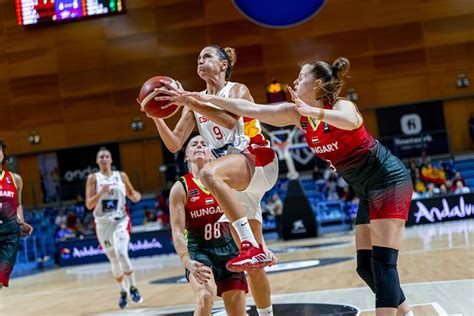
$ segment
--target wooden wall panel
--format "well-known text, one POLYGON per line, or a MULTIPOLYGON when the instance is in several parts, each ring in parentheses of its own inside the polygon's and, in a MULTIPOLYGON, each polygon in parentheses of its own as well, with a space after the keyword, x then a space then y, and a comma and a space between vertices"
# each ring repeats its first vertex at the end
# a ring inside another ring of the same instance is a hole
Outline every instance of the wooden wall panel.
POLYGON ((474 7, 471 0, 452 0, 448 1, 444 0, 424 0, 420 2, 420 11, 422 19, 426 20, 435 19, 438 17, 443 16, 445 17, 462 15, 468 13, 474 13, 474 7))
POLYGON ((374 56, 374 65, 376 74, 376 78, 383 78, 419 74, 423 74, 427 72, 426 55, 424 48, 402 52, 374 56))
POLYGON ((409 23, 391 26, 387 27, 387 26, 370 29, 370 41, 372 50, 378 52, 394 52, 403 51, 409 49, 418 49, 424 46, 422 24, 418 21, 413 23, 409 23))
POLYGON ((441 98, 446 95, 467 96, 474 94, 474 85, 472 82, 472 75, 471 76, 471 84, 469 87, 461 88, 457 88, 456 83, 457 77, 457 73, 464 72, 470 74, 474 74, 474 66, 469 68, 460 68, 456 70, 449 71, 435 72, 430 72, 428 80, 430 85, 430 90, 434 98, 441 98))
POLYGON ((429 87, 429 83, 423 75, 413 75, 411 76, 406 76, 387 79, 381 79, 374 82, 375 94, 375 99, 379 102, 379 106, 382 104, 405 104, 418 100, 424 99, 428 96, 430 91, 429 87))
POLYGON ((379 134, 378 127, 378 123, 377 119, 376 112, 375 110, 364 110, 366 111, 361 111, 362 116, 363 114, 364 123, 366 127, 370 134, 376 138, 377 138, 379 134))
POLYGON ((160 189, 163 182, 159 168, 163 161, 161 145, 160 141, 156 139, 130 143, 124 143, 120 144, 120 149, 122 170, 126 172, 130 178, 135 188, 143 192, 157 191, 160 189))
POLYGON ((436 19, 424 22, 424 38, 427 46, 442 45, 457 43, 461 43, 467 41, 474 41, 474 13, 467 14, 444 18, 436 19))
POLYGON ((452 150, 456 152, 466 151, 474 149, 469 133, 468 121, 470 117, 474 112, 474 98, 468 98, 470 99, 447 101, 443 105, 446 127, 448 129, 451 142, 452 150))
MULTIPOLYGON (((358 105, 369 117, 365 120, 375 127, 374 108, 382 106, 418 102, 423 100, 467 97, 474 93, 474 8, 471 0, 403 0, 392 2, 381 0, 346 0, 328 1, 317 15, 308 21, 290 29, 268 29, 250 22, 237 11, 229 0, 131 0, 127 2, 127 12, 122 15, 48 26, 24 28, 17 26, 13 0, 0 0, 0 137, 10 142, 13 153, 23 154, 102 142, 123 142, 157 135, 153 122, 140 112, 134 101, 143 82, 154 75, 167 75, 181 81, 188 90, 203 90, 205 83, 196 75, 196 58, 202 47, 211 44, 235 47, 238 51, 238 59, 232 79, 246 84, 257 102, 266 102, 265 87, 273 78, 291 84, 299 73, 298 63, 308 60, 321 59, 331 62, 338 56, 348 57, 351 62, 350 78, 346 83, 346 88, 356 88, 359 96, 358 105), (456 75, 464 71, 471 79, 471 87, 463 89, 455 88, 456 75), (43 142, 35 147, 27 143, 29 129, 39 129, 43 142), (145 129, 137 132, 129 129, 134 116, 144 117, 145 129)), ((173 128, 179 116, 167 120, 173 128)), ((452 130, 455 139, 462 139, 457 130, 452 130)), ((144 180, 151 187, 152 179, 144 180)), ((452 120, 462 120, 456 115, 452 120)))
MULTIPOLYGON (((219 45, 223 47, 230 46, 239 46, 260 45, 262 41, 261 27, 247 20, 239 20, 230 22, 215 24, 208 27, 209 39, 209 43, 219 45)), ((262 61, 255 61, 259 63, 262 61)))
POLYGON ((156 15, 155 19, 156 23, 157 32, 173 28, 199 26, 206 24, 205 17, 205 8, 203 0, 185 0, 183 1, 170 1, 169 5, 160 6, 155 9, 156 15))
POLYGON ((462 69, 468 65, 474 66, 474 58, 471 57, 474 56, 474 41, 472 42, 465 42, 456 44, 439 46, 432 47, 428 47, 426 50, 428 66, 429 70, 434 71, 449 71, 462 69))
POLYGON ((36 155, 26 155, 18 158, 18 171, 22 178, 23 182, 22 202, 24 206, 31 206, 35 204, 41 204, 42 198, 41 194, 40 177, 39 167, 36 155))

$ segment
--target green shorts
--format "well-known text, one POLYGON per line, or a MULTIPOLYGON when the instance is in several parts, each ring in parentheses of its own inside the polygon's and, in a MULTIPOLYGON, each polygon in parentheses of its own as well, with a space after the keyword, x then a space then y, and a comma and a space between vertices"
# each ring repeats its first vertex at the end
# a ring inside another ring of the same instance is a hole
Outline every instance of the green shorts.
MULTIPOLYGON (((215 281, 217 285, 217 292, 218 296, 222 296, 222 293, 231 290, 242 290, 248 293, 248 287, 246 278, 243 272, 238 273, 227 270, 226 265, 227 261, 239 255, 239 250, 233 241, 232 241, 222 246, 212 247, 201 247, 192 245, 188 245, 188 249, 190 258, 203 264, 211 268, 213 272, 215 281)), ((189 281, 189 272, 186 268, 186 277, 189 281)))
POLYGON ((0 233, 0 281, 4 286, 8 286, 11 272, 12 272, 16 260, 19 247, 20 235, 19 233, 0 233))

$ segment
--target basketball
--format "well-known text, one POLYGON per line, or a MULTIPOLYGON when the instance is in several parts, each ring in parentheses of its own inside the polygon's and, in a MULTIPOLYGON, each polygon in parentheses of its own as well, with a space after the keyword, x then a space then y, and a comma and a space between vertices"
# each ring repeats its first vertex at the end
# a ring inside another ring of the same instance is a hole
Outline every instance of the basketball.
POLYGON ((149 115, 155 118, 166 118, 170 117, 176 113, 178 109, 178 106, 174 104, 171 104, 167 101, 157 101, 153 98, 164 95, 156 92, 153 90, 157 88, 166 87, 160 81, 162 80, 168 82, 173 86, 177 88, 178 86, 175 80, 166 76, 156 76, 147 80, 142 86, 140 90, 138 99, 143 110, 149 115))

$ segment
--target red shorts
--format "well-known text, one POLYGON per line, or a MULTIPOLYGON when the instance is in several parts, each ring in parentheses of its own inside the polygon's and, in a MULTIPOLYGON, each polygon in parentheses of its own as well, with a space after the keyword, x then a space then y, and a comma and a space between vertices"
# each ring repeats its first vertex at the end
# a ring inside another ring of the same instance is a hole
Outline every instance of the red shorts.
POLYGON ((375 219, 394 218, 408 220, 409 211, 413 192, 413 187, 411 181, 403 181, 392 184, 372 188, 369 192, 368 197, 369 211, 371 220, 375 219))
POLYGON ((245 276, 242 272, 243 277, 235 278, 228 278, 221 281, 217 282, 217 295, 221 297, 224 292, 232 290, 241 290, 245 292, 246 293, 248 293, 248 284, 245 276))

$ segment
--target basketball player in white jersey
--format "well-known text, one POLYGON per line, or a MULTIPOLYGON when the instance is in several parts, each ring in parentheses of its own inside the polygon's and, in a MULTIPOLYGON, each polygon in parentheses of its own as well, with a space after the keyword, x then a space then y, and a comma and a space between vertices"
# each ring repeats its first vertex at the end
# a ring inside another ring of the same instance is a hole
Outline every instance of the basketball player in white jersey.
POLYGON ((135 279, 132 264, 128 254, 128 246, 130 239, 130 219, 126 204, 126 196, 134 203, 141 201, 141 194, 134 189, 126 173, 112 170, 112 159, 111 152, 103 146, 98 152, 96 161, 101 171, 89 175, 87 179, 86 190, 86 204, 87 208, 93 211, 96 228, 96 234, 100 244, 111 264, 112 273, 120 288, 120 292, 119 307, 122 309, 128 306, 127 293, 130 294, 132 303, 140 303, 143 301, 136 287, 135 279))
MULTIPOLYGON (((199 177, 203 185, 209 190, 219 203, 238 236, 233 238, 240 244, 240 255, 229 261, 226 267, 232 271, 240 271, 247 270, 252 294, 260 315, 273 315, 270 295, 271 291, 268 279, 263 267, 276 261, 274 255, 264 249, 262 226, 262 212, 260 203, 264 193, 273 187, 278 177, 278 161, 276 155, 263 136, 258 121, 237 116, 205 103, 199 102, 192 98, 174 98, 171 90, 169 96, 157 97, 157 100, 169 100, 184 107, 181 117, 173 131, 170 129, 163 119, 152 118, 164 143, 170 151, 176 152, 181 149, 196 125, 216 159, 208 164, 201 171, 199 177)), ((205 93, 227 97, 253 100, 248 88, 242 84, 228 81, 236 59, 235 49, 224 48, 214 45, 205 47, 198 56, 197 74, 207 83, 205 93)), ((159 89, 156 94, 164 92, 159 89)))

